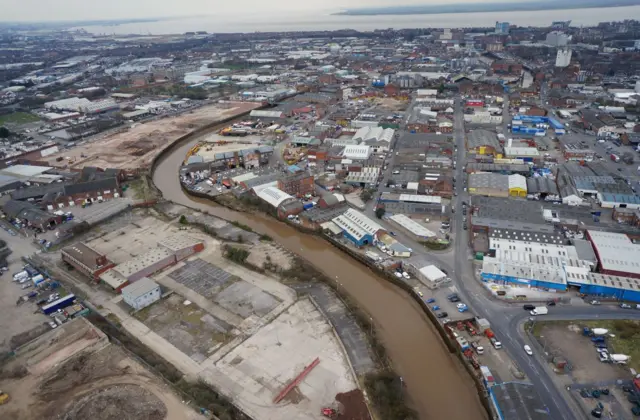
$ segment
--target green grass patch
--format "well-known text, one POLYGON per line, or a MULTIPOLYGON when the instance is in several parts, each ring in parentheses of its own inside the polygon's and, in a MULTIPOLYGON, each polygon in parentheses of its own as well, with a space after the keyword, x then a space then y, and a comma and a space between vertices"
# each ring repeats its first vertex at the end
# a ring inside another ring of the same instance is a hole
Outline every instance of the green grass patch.
POLYGON ((40 121, 40 118, 32 114, 24 112, 16 112, 9 114, 0 116, 0 125, 8 124, 23 124, 35 122, 40 121))
POLYGON ((420 242, 423 246, 431 250, 443 250, 447 249, 450 245, 450 242, 429 241, 423 241, 421 242, 420 242))
POLYGON ((240 222, 236 221, 231 221, 230 223, 234 226, 239 228, 248 232, 254 232, 252 228, 249 226, 240 222))

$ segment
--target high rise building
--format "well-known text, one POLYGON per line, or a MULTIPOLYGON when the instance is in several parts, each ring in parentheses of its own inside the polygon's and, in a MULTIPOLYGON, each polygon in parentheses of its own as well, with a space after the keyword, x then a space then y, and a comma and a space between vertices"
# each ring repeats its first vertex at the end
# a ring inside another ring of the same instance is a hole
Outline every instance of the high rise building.
POLYGON ((567 45, 569 41, 569 36, 562 32, 556 31, 552 31, 546 35, 545 43, 549 45, 558 47, 562 47, 567 45))
POLYGON ((510 25, 509 22, 496 22, 495 32, 499 34, 508 34, 510 25))
POLYGON ((571 62, 572 52, 570 49, 566 48, 560 48, 557 53, 555 66, 558 67, 565 67, 569 66, 570 62, 571 62))

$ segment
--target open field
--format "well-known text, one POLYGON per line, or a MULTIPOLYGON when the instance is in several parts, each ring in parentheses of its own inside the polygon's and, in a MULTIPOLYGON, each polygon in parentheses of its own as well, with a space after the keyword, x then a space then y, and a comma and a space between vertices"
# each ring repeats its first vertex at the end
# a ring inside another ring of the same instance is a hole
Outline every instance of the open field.
POLYGON ((10 114, 0 116, 0 125, 10 124, 14 124, 19 125, 34 122, 40 121, 40 118, 32 114, 24 112, 15 112, 10 114))
POLYGON ((118 347, 109 343, 105 335, 84 319, 80 318, 53 330, 18 350, 16 357, 4 366, 0 378, 0 388, 11 396, 11 400, 0 408, 0 419, 29 420, 36 418, 78 420, 82 419, 107 420, 113 419, 130 420, 204 420, 204 418, 182 403, 180 398, 150 372, 129 357, 118 347))
POLYGON ((58 166, 62 164, 68 164, 66 158, 75 159, 70 168, 81 168, 87 166, 95 166, 103 168, 111 168, 134 169, 147 168, 158 154, 177 139, 200 127, 238 114, 254 108, 259 105, 248 103, 233 103, 223 107, 219 105, 212 105, 193 110, 177 116, 159 119, 142 124, 136 124, 125 131, 108 134, 83 145, 48 156, 48 161, 51 166, 58 166), (55 160, 60 157, 65 158, 61 163, 55 160))

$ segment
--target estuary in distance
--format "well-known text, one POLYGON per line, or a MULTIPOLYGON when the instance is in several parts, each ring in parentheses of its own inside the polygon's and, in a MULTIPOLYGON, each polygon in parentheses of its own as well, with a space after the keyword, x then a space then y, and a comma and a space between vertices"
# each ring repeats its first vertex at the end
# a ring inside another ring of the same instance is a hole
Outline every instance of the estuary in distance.
POLYGON ((441 14, 356 16, 330 15, 337 10, 309 13, 279 11, 272 14, 246 14, 230 16, 202 16, 187 18, 165 19, 153 22, 133 23, 104 26, 89 26, 82 28, 93 34, 150 34, 154 35, 177 34, 193 31, 206 31, 210 33, 253 32, 315 31, 349 29, 364 31, 391 28, 398 29, 407 28, 446 27, 451 28, 474 27, 493 27, 496 21, 505 21, 521 26, 549 26, 552 21, 571 20, 573 26, 589 26, 608 21, 619 21, 640 16, 640 6, 542 11, 441 14))

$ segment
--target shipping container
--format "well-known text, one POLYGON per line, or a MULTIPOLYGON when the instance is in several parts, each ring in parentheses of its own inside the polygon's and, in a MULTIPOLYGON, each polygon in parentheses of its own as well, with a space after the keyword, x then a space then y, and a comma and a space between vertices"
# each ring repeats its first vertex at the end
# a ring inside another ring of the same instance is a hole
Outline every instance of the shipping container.
POLYGON ((45 315, 48 315, 58 310, 59 309, 63 309, 73 304, 75 300, 75 295, 71 294, 63 297, 42 307, 42 310, 45 315))

